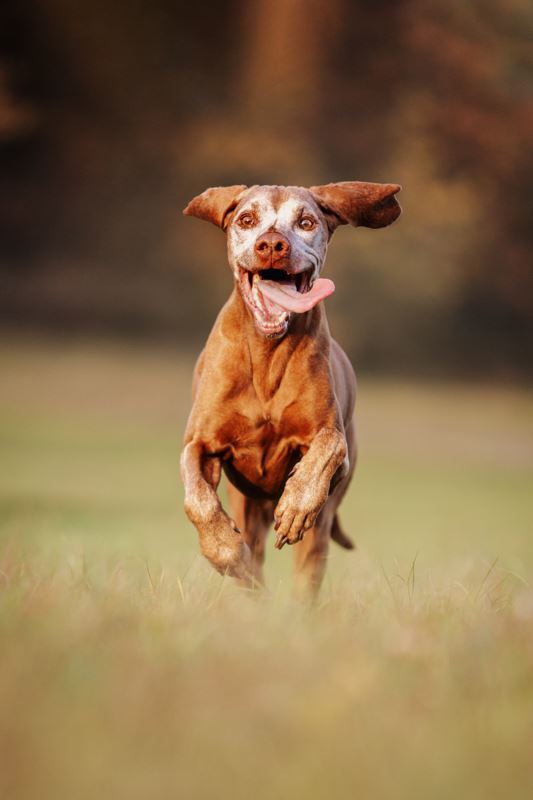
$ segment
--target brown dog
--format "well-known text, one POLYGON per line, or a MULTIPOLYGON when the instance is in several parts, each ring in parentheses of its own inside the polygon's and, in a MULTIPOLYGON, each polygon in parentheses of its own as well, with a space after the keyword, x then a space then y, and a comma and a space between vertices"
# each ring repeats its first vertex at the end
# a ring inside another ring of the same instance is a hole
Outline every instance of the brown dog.
POLYGON ((186 430, 181 466, 185 487, 185 512, 198 530, 202 552, 220 573, 227 573, 249 584, 261 583, 266 533, 274 520, 277 535, 275 546, 295 544, 297 575, 312 593, 318 591, 324 571, 330 538, 348 549, 354 547, 340 526, 337 509, 351 479, 357 457, 354 424, 355 376, 347 356, 331 337, 322 300, 334 290, 333 282, 319 277, 330 238, 339 224, 377 228, 391 224, 402 212, 395 197, 399 185, 356 182, 345 182, 312 187, 238 186, 212 188, 191 200, 184 213, 216 224, 227 232, 228 255, 235 279, 233 293, 221 311, 196 366, 193 387, 193 406, 186 430), (232 518, 225 513, 216 492, 223 467, 228 480, 232 518))

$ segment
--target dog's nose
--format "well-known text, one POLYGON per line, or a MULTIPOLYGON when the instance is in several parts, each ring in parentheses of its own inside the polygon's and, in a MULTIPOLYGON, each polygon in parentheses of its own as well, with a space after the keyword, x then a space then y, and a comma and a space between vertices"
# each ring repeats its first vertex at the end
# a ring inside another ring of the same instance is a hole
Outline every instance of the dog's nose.
POLYGON ((258 238, 255 244, 255 250, 262 260, 277 260, 288 256, 290 251, 290 245, 287 239, 282 235, 275 231, 268 231, 258 238))

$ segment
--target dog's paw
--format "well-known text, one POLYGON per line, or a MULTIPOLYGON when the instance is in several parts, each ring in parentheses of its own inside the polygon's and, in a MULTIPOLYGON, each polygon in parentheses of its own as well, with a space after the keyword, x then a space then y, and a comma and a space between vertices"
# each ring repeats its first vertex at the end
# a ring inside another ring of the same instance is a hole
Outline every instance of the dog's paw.
POLYGON ((204 532, 201 538, 201 549, 203 554, 220 574, 242 579, 249 575, 251 566, 251 552, 236 524, 224 511, 220 511, 216 518, 210 522, 209 530, 204 532))
POLYGON ((277 533, 275 547, 280 550, 285 544, 295 544, 302 539, 306 531, 313 527, 317 517, 327 498, 327 488, 305 480, 305 478, 296 471, 288 480, 283 493, 274 512, 275 529, 277 533))

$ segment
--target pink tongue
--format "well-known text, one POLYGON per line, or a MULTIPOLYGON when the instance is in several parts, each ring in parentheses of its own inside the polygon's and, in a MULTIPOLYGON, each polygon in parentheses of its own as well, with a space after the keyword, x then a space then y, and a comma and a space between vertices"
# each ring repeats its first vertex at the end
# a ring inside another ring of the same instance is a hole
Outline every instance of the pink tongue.
POLYGON ((316 280, 310 291, 306 293, 299 293, 292 284, 285 284, 267 280, 262 280, 258 281, 258 288, 263 295, 284 309, 288 311, 299 313, 304 313, 312 308, 335 291, 335 287, 334 282, 328 279, 321 278, 316 280))

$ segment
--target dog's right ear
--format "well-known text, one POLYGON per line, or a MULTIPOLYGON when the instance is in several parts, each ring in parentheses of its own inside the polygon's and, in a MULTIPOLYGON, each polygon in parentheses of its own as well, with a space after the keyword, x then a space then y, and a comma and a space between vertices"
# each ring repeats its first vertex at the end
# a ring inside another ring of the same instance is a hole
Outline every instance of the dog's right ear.
POLYGON ((230 214, 234 211, 243 193, 248 187, 245 185, 235 185, 223 187, 215 187, 207 189, 201 194, 193 198, 183 211, 183 215, 193 216, 212 223, 225 230, 229 221, 230 214))

